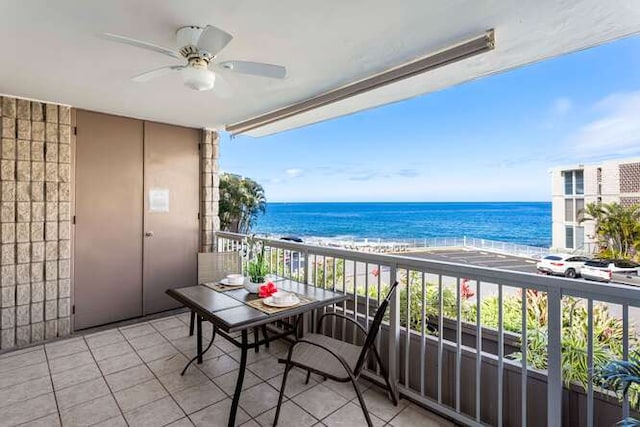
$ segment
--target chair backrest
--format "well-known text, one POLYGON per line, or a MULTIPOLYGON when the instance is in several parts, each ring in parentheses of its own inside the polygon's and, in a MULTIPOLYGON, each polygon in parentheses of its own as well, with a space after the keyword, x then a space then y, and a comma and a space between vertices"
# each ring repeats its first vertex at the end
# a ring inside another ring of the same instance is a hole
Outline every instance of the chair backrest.
POLYGON ((208 252, 206 253, 198 253, 198 284, 219 281, 227 276, 228 274, 241 272, 241 258, 239 252, 208 252))
POLYGON ((398 285, 397 281, 393 283, 386 296, 379 306, 376 312, 372 323, 368 331, 366 339, 360 355, 353 373, 357 376, 365 364, 370 350, 375 343, 375 340, 379 331, 387 308, 393 295, 395 292, 398 285))

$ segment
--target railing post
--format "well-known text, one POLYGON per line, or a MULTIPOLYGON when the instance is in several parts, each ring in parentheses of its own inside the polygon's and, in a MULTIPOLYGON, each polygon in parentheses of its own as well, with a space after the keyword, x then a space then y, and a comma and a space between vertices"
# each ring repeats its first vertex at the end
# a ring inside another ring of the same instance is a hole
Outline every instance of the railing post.
MULTIPOLYGON (((388 358, 388 372, 390 383, 393 388, 393 392, 399 400, 398 387, 399 378, 398 375, 399 371, 400 349, 400 289, 397 289, 390 300, 389 309, 389 326, 388 349, 389 353, 388 358)), ((397 279, 397 267, 395 263, 390 266, 390 285, 394 283, 397 279)))
POLYGON ((304 266, 303 283, 305 284, 309 284, 309 251, 305 249, 304 254, 304 266))
POLYGON ((558 289, 549 289, 547 293, 548 303, 548 364, 547 395, 548 400, 547 407, 548 412, 547 417, 547 427, 560 427, 562 419, 562 380, 561 353, 562 345, 561 341, 562 335, 562 292, 558 289))

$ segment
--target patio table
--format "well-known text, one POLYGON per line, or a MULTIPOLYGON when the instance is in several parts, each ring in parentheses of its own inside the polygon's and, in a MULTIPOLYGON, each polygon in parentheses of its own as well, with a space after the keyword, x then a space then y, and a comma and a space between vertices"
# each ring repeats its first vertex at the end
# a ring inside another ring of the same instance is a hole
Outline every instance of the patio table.
POLYGON ((277 289, 295 293, 304 298, 307 302, 276 313, 268 314, 247 304, 258 299, 258 295, 249 293, 244 289, 238 289, 221 292, 202 285, 192 286, 167 290, 167 294, 197 313, 197 356, 188 363, 197 359, 198 363, 202 363, 202 356, 208 349, 202 350, 202 320, 213 323, 212 343, 216 333, 241 349, 240 365, 231 408, 228 425, 234 427, 238 405, 243 383, 247 360, 247 352, 271 341, 290 335, 298 336, 301 329, 304 314, 329 305, 343 302, 348 298, 345 294, 311 286, 287 279, 277 281, 277 289), (275 321, 281 321, 284 326, 283 332, 278 333, 259 339, 257 333, 254 341, 249 344, 248 331, 252 329, 256 331, 275 321), (296 318, 292 325, 286 320, 291 318, 296 318), (239 332, 240 340, 232 336, 239 332))

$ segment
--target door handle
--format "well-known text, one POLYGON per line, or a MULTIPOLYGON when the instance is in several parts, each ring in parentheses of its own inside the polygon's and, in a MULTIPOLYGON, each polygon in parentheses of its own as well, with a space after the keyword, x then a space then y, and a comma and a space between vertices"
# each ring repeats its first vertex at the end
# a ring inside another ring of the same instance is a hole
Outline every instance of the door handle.
POLYGON ((151 231, 147 231, 146 233, 145 231, 145 237, 151 237, 155 234, 151 231))

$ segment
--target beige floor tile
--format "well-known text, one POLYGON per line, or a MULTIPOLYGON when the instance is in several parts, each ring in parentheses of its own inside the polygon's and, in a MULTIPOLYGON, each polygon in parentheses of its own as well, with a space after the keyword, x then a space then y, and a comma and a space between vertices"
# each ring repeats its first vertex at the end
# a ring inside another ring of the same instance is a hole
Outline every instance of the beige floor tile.
POLYGON ((20 425, 20 427, 59 427, 61 426, 59 414, 58 413, 54 413, 30 422, 20 425))
MULTIPOLYGON (((338 382, 329 379, 325 381, 320 381, 323 385, 331 389, 344 397, 349 400, 351 400, 357 397, 356 393, 353 386, 351 382, 338 382)), ((362 379, 358 381, 359 389, 363 393, 373 385, 368 381, 362 379)), ((314 376, 312 374, 312 379, 314 376)))
POLYGON ((50 377, 48 375, 37 379, 24 382, 8 387, 0 389, 0 408, 4 407, 48 393, 52 393, 53 389, 50 377))
POLYGON ((162 335, 167 339, 172 340, 189 336, 189 331, 188 327, 186 327, 180 322, 180 326, 160 331, 161 335, 162 335))
POLYGON ((214 345, 224 352, 228 352, 226 353, 232 352, 238 350, 238 347, 233 344, 226 339, 219 336, 217 336, 214 341, 214 345))
MULTIPOLYGON (((171 344, 175 347, 181 352, 187 354, 195 354, 197 342, 195 337, 186 336, 179 338, 170 340, 171 344)), ((213 347, 218 348, 214 346, 213 347)))
MULTIPOLYGON (((405 408, 409 403, 408 401, 401 399, 398 404, 398 406, 394 406, 384 390, 376 386, 373 386, 363 393, 365 403, 367 410, 383 420, 387 422, 393 418, 405 408)), ((358 400, 356 399, 352 401, 359 406, 358 400)))
POLYGON ((93 400, 99 397, 109 394, 110 390, 102 377, 99 377, 55 392, 59 409, 66 409, 81 403, 93 400))
POLYGON ((42 363, 33 365, 20 368, 5 372, 0 375, 0 389, 16 385, 25 382, 47 376, 49 376, 49 371, 47 363, 42 363))
MULTIPOLYGON (((253 364, 259 361, 263 360, 267 358, 271 358, 274 357, 263 348, 261 347, 260 352, 256 353, 252 350, 249 350, 247 354, 247 364, 253 364)), ((236 350, 226 353, 230 356, 235 360, 239 362, 241 357, 241 350, 236 350)))
POLYGON ((181 371, 174 371, 158 377, 159 380, 170 393, 172 393, 198 385, 211 382, 209 378, 200 371, 196 369, 186 371, 185 375, 181 375, 181 371))
MULTIPOLYGON (((148 363, 147 365, 157 377, 162 375, 176 371, 181 371, 187 363, 188 359, 184 356, 180 354, 174 354, 174 355, 161 358, 161 359, 148 363)), ((188 369, 196 369, 191 367, 188 369)))
POLYGON ((252 419, 242 424, 240 427, 260 427, 260 424, 256 422, 256 421, 252 419))
POLYGON ((246 390, 243 390, 240 396, 240 405, 252 418, 276 406, 279 394, 276 390, 267 383, 263 382, 246 390))
POLYGON ((333 412, 347 403, 346 399, 320 383, 312 388, 296 396, 292 399, 293 401, 315 417, 321 419, 333 412))
POLYGON ((127 423, 122 415, 117 416, 93 425, 92 427, 127 427, 127 423))
POLYGON ((96 361, 98 361, 130 353, 134 351, 132 347, 125 341, 109 344, 96 348, 92 349, 91 351, 96 361))
POLYGON ((75 369, 82 366, 91 364, 95 364, 94 358, 89 351, 83 351, 75 354, 64 356, 49 361, 49 365, 51 373, 55 374, 71 369, 75 369))
MULTIPOLYGON (((161 319, 155 320, 150 322, 151 326, 155 328, 158 331, 162 331, 178 327, 184 328, 185 324, 176 317, 168 317, 161 319)), ((188 326, 186 329, 188 330, 188 326)))
POLYGON ((0 409, 0 422, 4 425, 9 426, 16 425, 39 419, 47 415, 56 413, 57 410, 56 403, 53 393, 48 393, 43 395, 8 406, 0 409))
POLYGON ((123 412, 127 412, 165 397, 169 394, 167 392, 157 379, 138 384, 132 387, 114 393, 114 396, 123 412))
POLYGON ((170 342, 165 342, 158 345, 151 346, 138 351, 137 352, 141 359, 145 362, 151 362, 155 360, 173 355, 178 353, 178 349, 176 349, 170 342))
POLYGON ((130 339, 129 338, 129 342, 133 348, 137 351, 167 342, 167 340, 159 333, 154 331, 153 333, 148 334, 130 339))
POLYGON ((166 397, 125 413, 125 417, 130 427, 159 427, 164 426, 183 417, 185 415, 176 403, 170 397, 166 397))
POLYGON ((227 355, 222 355, 222 356, 211 358, 213 359, 205 360, 201 365, 197 365, 205 374, 211 378, 215 378, 218 376, 222 375, 235 369, 238 369, 239 365, 234 359, 227 355))
POLYGON ((178 420, 168 425, 167 427, 192 427, 195 425, 189 420, 190 419, 186 417, 178 420))
POLYGON ((8 357, 12 357, 16 356, 21 355, 35 351, 44 349, 44 345, 35 345, 33 346, 12 350, 2 353, 0 353, 0 360, 1 360, 8 357))
POLYGON ((432 427, 454 427, 453 423, 440 417, 433 413, 417 406, 418 405, 410 404, 388 423, 394 427, 413 427, 417 426, 432 427))
POLYGON ((46 362, 44 350, 38 349, 30 352, 13 356, 0 359, 0 375, 5 372, 16 369, 37 364, 46 362))
POLYGON ((125 341, 124 336, 117 330, 112 330, 100 332, 95 334, 85 336, 85 339, 90 349, 93 350, 103 346, 125 341))
POLYGON ((91 364, 83 366, 68 370, 52 375, 54 390, 58 390, 93 379, 101 376, 100 370, 98 368, 95 364, 91 364))
POLYGON ((152 326, 145 322, 146 323, 142 323, 126 327, 120 328, 120 332, 124 335, 124 337, 128 340, 148 334, 156 332, 152 326))
MULTIPOLYGON (((219 387, 226 393, 231 396, 234 394, 239 369, 235 369, 235 370, 219 376, 213 379, 214 383, 219 387)), ((243 385, 242 390, 252 387, 259 383, 263 381, 249 370, 245 370, 243 381, 243 385)))
MULTIPOLYGON (((316 380, 312 376, 308 384, 305 384, 306 378, 306 372, 294 368, 289 373, 285 389, 285 396, 289 398, 295 396, 308 389, 309 389, 317 384, 316 380)), ((279 391, 282 384, 282 381, 284 374, 274 377, 267 382, 279 391)))
POLYGON ((137 354, 133 353, 128 353, 123 355, 99 361, 98 365, 103 374, 106 375, 124 370, 129 368, 135 366, 142 364, 143 362, 137 354))
POLYGON ((77 353, 89 350, 82 336, 75 338, 67 339, 44 345, 48 360, 52 360, 61 357, 66 356, 77 353))
POLYGON ((249 369, 255 374, 264 380, 268 380, 283 373, 285 364, 280 364, 275 357, 270 356, 257 362, 249 365, 246 367, 249 369))
POLYGON ((105 376, 105 378, 112 392, 123 390, 141 383, 146 382, 155 378, 152 372, 143 364, 136 366, 105 376))
POLYGON ((111 419, 120 415, 120 411, 112 395, 107 395, 94 400, 80 404, 68 409, 60 411, 60 415, 64 426, 90 426, 111 419))
MULTIPOLYGON (((231 399, 225 399, 191 415, 190 418, 194 425, 200 427, 226 427, 228 424, 230 410, 232 402, 231 399)), ((251 418, 248 415, 243 409, 239 407, 236 416, 236 425, 240 425, 246 422, 251 418)))
MULTIPOLYGON (((278 426, 283 427, 306 427, 314 425, 319 421, 290 400, 282 403, 282 406, 278 422, 278 426)), ((265 427, 273 425, 276 409, 274 408, 266 412, 255 418, 260 425, 265 427)))
POLYGON ((227 397, 225 393, 209 380, 208 382, 172 393, 175 400, 186 414, 190 414, 200 410, 208 406, 224 399, 227 397))
MULTIPOLYGON (((359 427, 357 426, 367 427, 366 420, 361 407, 352 403, 349 403, 327 417, 322 420, 322 423, 330 427, 359 427)), ((381 427, 385 425, 385 422, 374 415, 370 413, 370 417, 374 427, 381 427)))

